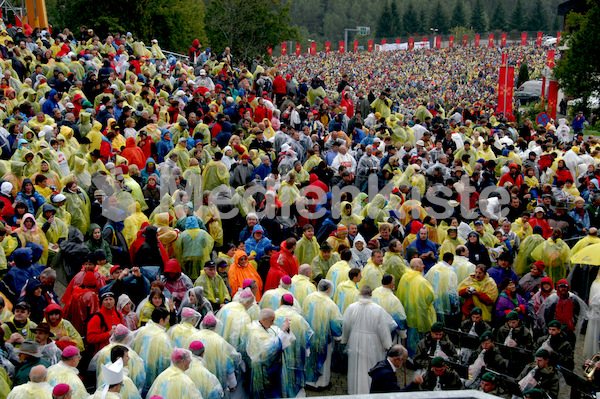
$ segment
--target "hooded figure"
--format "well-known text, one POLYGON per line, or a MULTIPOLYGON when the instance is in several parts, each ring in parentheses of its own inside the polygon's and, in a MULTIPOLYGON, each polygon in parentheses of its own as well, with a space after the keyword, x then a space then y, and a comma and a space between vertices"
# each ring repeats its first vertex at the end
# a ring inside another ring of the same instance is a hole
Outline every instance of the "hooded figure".
POLYGON ((244 251, 236 250, 233 263, 230 265, 228 273, 229 285, 233 293, 238 292, 238 289, 243 288, 243 282, 247 279, 251 279, 255 281, 258 289, 255 300, 260 301, 263 288, 263 282, 260 276, 248 260, 248 256, 244 251))
POLYGON ((215 243, 213 237, 204 230, 200 229, 197 220, 193 217, 188 217, 186 221, 186 229, 179 237, 176 245, 178 254, 181 262, 186 273, 193 281, 199 277, 205 263, 210 260, 211 252, 215 243))
POLYGON ((38 209, 46 202, 44 197, 39 194, 35 189, 32 182, 30 178, 25 178, 22 185, 21 190, 17 195, 15 200, 24 202, 28 208, 28 212, 34 215, 36 214, 38 209))
POLYGON ((362 270, 367 264, 371 256, 372 251, 368 248, 365 240, 359 232, 354 240, 352 251, 352 258, 350 261, 351 267, 356 267, 362 270))
POLYGON ((161 242, 158 241, 157 237, 158 229, 154 226, 148 225, 142 228, 141 235, 138 231, 138 238, 135 243, 131 246, 130 251, 132 258, 133 265, 141 267, 146 266, 159 266, 162 270, 168 260, 168 256, 166 251, 161 242), (142 236, 144 242, 140 244, 142 236))
POLYGON ((129 165, 137 165, 140 170, 144 169, 146 165, 144 161, 145 157, 143 152, 141 148, 136 145, 135 138, 131 137, 126 139, 126 147, 122 150, 121 155, 129 161, 129 165))
POLYGON ((210 312, 212 311, 212 306, 210 302, 203 296, 204 291, 203 287, 193 287, 187 291, 183 299, 179 308, 180 310, 179 314, 181 315, 181 311, 186 307, 187 307, 199 313, 202 319, 210 312))
MULTIPOLYGON (((28 213, 23 216, 22 222, 20 227, 13 232, 17 234, 22 246, 28 246, 28 243, 34 243, 43 248, 41 255, 36 259, 46 266, 48 258, 48 242, 44 233, 41 229, 37 227, 35 218, 32 214, 28 213)), ((37 246, 33 248, 37 250, 37 246)))

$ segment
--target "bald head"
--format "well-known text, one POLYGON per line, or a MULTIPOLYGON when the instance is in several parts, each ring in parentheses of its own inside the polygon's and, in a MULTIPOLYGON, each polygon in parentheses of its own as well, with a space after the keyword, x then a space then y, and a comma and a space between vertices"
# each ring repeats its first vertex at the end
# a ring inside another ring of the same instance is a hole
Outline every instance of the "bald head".
POLYGON ((413 270, 421 272, 424 270, 424 265, 423 261, 419 258, 413 258, 410 262, 410 266, 413 270))
POLYGON ((259 320, 262 321, 270 319, 275 317, 275 313, 272 309, 264 308, 266 309, 262 309, 259 314, 259 320))
POLYGON ((312 269, 311 265, 307 264, 303 264, 299 266, 298 272, 299 274, 310 278, 311 277, 312 269))
POLYGON ((29 377, 30 381, 36 383, 41 383, 45 381, 46 381, 47 371, 46 367, 42 365, 39 365, 34 367, 30 370, 29 377))
POLYGON ((595 227, 591 227, 588 232, 589 235, 592 236, 597 236, 598 234, 598 229, 595 227))

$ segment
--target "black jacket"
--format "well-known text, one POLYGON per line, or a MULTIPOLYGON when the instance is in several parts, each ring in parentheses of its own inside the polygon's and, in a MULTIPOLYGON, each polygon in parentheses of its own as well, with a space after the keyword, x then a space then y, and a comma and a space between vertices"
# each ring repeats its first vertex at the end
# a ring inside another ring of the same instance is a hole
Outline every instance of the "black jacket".
POLYGON ((370 389, 370 393, 381 393, 398 392, 416 390, 416 387, 414 383, 409 384, 406 388, 402 389, 397 383, 397 377, 390 363, 386 358, 375 365, 368 373, 372 380, 370 389))

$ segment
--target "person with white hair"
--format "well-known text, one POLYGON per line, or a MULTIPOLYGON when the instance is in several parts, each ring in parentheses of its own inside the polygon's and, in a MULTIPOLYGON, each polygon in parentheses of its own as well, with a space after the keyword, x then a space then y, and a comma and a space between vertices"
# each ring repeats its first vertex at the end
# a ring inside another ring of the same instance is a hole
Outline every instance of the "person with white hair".
POLYGON ((285 319, 280 328, 274 325, 276 316, 274 311, 270 309, 261 309, 258 320, 253 322, 248 328, 246 351, 250 360, 251 374, 250 396, 254 398, 275 398, 282 397, 281 365, 281 355, 284 350, 291 345, 296 338, 291 331, 291 326, 290 319, 285 319))
POLYGON ((305 299, 303 305, 303 312, 314 333, 310 341, 310 354, 307 360, 306 367, 306 384, 314 388, 322 388, 328 386, 330 382, 331 370, 331 361, 334 345, 334 341, 340 341, 342 333, 342 315, 339 309, 332 299, 334 289, 333 284, 330 280, 325 279, 321 279, 318 284, 317 291, 308 295, 305 299))
POLYGON ((355 157, 348 153, 348 149, 346 145, 342 145, 339 147, 339 151, 337 155, 333 160, 331 166, 333 170, 337 171, 341 165, 345 166, 350 171, 353 176, 356 171, 357 163, 355 157))
MULTIPOLYGON (((292 285, 292 280, 287 274, 280 279, 280 282, 278 288, 272 289, 265 291, 263 295, 259 304, 261 309, 270 309, 275 310, 279 307, 281 298, 286 294, 291 294, 290 289, 292 285)), ((300 305, 298 301, 294 300, 293 306, 300 309, 300 305)))
POLYGON ((171 365, 156 378, 147 395, 148 399, 156 395, 164 399, 202 399, 202 395, 190 377, 186 373, 192 362, 192 355, 190 351, 185 349, 177 348, 173 350, 171 357, 171 365))
POLYGON ((384 357, 386 352, 392 345, 391 332, 397 328, 397 324, 383 308, 372 301, 372 292, 370 286, 363 286, 360 291, 359 300, 348 306, 344 314, 342 338, 341 343, 347 345, 348 357, 348 395, 369 393, 369 388, 371 384, 371 378, 367 372, 375 366, 380 359, 384 357))
POLYGON ((33 398, 40 399, 52 399, 52 388, 46 380, 47 376, 47 368, 43 365, 38 365, 31 368, 29 375, 29 380, 27 383, 14 387, 7 397, 7 399, 29 399, 33 398))

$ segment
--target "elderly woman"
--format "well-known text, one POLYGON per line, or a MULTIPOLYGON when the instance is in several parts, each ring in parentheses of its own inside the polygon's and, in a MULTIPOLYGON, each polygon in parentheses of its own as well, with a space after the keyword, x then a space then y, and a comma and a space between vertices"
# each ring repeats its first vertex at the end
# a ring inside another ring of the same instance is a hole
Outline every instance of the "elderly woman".
POLYGON ((495 302, 498 297, 498 290, 495 281, 488 275, 485 264, 477 265, 474 273, 458 284, 458 293, 464 300, 462 307, 462 311, 464 316, 468 317, 473 309, 477 307, 482 310, 482 317, 484 321, 490 322, 492 319, 492 309, 495 302))
POLYGON ((528 305, 524 298, 516 292, 517 282, 507 278, 500 284, 499 289, 501 292, 496 303, 494 314, 495 319, 498 325, 504 324, 506 316, 509 312, 514 311, 518 313, 521 320, 524 321, 526 317, 528 305))

